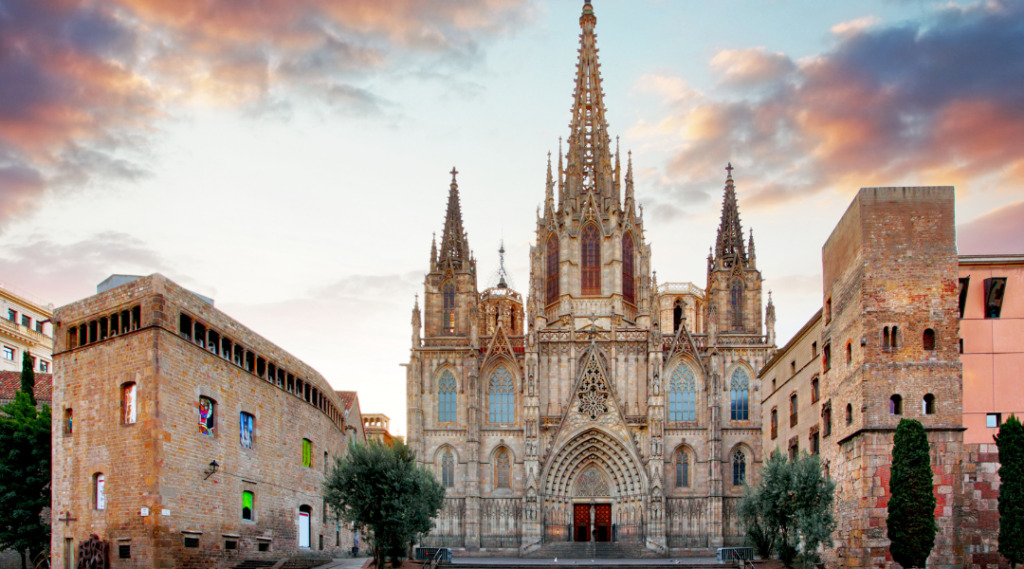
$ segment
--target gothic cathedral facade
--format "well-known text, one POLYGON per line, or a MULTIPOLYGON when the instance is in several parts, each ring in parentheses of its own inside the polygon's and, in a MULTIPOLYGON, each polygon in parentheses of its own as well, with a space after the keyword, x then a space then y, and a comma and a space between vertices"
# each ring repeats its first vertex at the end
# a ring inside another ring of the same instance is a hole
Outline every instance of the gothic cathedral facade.
POLYGON ((725 182, 720 227, 708 260, 705 289, 689 283, 657 283, 642 214, 635 199, 631 156, 623 169, 608 132, 594 30, 597 19, 588 0, 580 17, 580 45, 567 150, 559 149, 557 172, 549 159, 544 200, 530 252, 530 277, 526 300, 501 279, 497 286, 479 291, 476 264, 463 229, 457 181, 453 168, 441 245, 432 244, 421 313, 418 300, 412 314, 412 348, 407 373, 408 439, 417 456, 447 488, 444 506, 423 545, 529 553, 556 542, 625 542, 659 553, 741 544, 743 531, 734 512, 744 483, 757 476, 761 460, 759 371, 774 348, 774 310, 769 297, 762 320, 762 284, 752 238, 743 239, 731 165, 725 182))

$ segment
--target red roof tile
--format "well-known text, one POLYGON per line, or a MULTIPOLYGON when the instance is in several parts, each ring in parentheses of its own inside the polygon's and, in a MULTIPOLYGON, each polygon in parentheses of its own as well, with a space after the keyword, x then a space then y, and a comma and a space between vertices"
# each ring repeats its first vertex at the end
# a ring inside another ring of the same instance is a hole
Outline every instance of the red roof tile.
MULTIPOLYGON (((16 393, 20 390, 21 384, 20 371, 0 371, 0 402, 4 402, 13 401, 16 393)), ((38 402, 52 403, 52 374, 46 373, 35 373, 35 396, 38 402)))

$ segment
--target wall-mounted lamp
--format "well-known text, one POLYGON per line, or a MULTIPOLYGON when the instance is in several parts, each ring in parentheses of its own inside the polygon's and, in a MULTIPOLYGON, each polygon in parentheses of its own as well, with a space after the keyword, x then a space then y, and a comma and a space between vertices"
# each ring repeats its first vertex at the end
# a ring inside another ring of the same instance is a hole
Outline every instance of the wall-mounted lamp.
POLYGON ((208 466, 204 473, 205 474, 204 479, 205 480, 211 476, 219 469, 219 465, 215 459, 208 466))

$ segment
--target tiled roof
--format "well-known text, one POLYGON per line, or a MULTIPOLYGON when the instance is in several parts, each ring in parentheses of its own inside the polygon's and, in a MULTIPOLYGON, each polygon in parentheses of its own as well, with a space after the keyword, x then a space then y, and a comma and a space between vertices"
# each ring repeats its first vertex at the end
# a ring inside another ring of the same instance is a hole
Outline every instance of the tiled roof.
MULTIPOLYGON (((13 401, 16 393, 20 390, 21 384, 21 372, 17 371, 0 371, 0 402, 13 401)), ((36 382, 35 387, 35 397, 39 402, 52 403, 52 374, 46 373, 36 373, 35 378, 36 382)))
POLYGON ((344 410, 347 411, 351 409, 354 401, 357 399, 357 393, 354 391, 336 391, 336 393, 343 402, 344 404, 344 410))

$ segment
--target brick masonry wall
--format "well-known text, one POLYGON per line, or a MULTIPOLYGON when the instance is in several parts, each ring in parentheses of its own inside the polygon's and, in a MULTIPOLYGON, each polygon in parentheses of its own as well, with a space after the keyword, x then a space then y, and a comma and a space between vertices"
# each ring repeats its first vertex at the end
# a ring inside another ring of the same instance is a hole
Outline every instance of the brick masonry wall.
MULTIPOLYGON (((320 490, 324 477, 324 451, 332 458, 341 455, 349 442, 342 428, 322 410, 178 335, 177 327, 180 310, 314 385, 338 410, 344 407, 322 377, 306 365, 157 274, 57 310, 57 347, 54 394, 53 566, 63 566, 64 539, 83 540, 92 532, 111 542, 112 567, 228 567, 247 557, 277 558, 297 553, 298 511, 302 504, 311 507, 310 550, 318 551, 321 534, 327 550, 335 547, 335 523, 324 520, 320 490), (68 348, 67 328, 94 316, 140 304, 140 329, 80 347, 68 348), (120 414, 121 385, 128 381, 137 382, 137 423, 122 425, 120 414), (215 437, 199 433, 198 403, 200 395, 216 400, 215 437), (254 449, 245 449, 240 444, 239 413, 244 411, 255 415, 254 449), (94 508, 93 475, 99 471, 106 476, 107 508, 101 511, 94 508), (242 490, 255 492, 255 521, 241 520, 242 490), (313 468, 302 467, 302 438, 313 441, 313 468), (63 411, 74 408, 74 433, 63 435, 63 411), (186 531, 200 538, 199 549, 184 548, 186 531), (117 545, 130 543, 132 559, 118 559, 117 545), (270 552, 258 552, 258 538, 269 538, 270 552), (220 466, 208 479, 204 473, 214 459, 220 466), (225 550, 228 539, 237 541, 237 550, 225 550)), ((352 545, 342 541, 342 551, 352 545)))
POLYGON ((1009 567, 1008 561, 998 553, 999 516, 998 512, 999 474, 998 450, 995 444, 968 444, 964 446, 963 471, 963 529, 964 567, 971 569, 1005 569, 1009 567))

